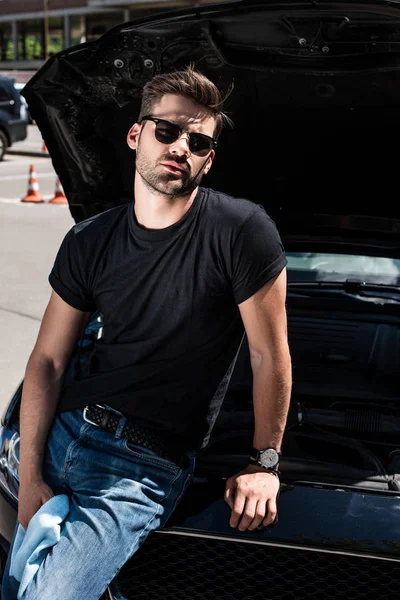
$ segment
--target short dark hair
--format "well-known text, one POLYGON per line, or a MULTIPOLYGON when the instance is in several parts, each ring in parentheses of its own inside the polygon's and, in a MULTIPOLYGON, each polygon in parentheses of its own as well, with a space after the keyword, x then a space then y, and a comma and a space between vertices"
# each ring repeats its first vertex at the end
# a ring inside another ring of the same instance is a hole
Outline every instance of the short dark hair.
POLYGON ((227 94, 223 95, 216 85, 204 75, 195 69, 193 65, 189 65, 183 70, 156 75, 150 81, 146 83, 143 89, 141 108, 138 120, 140 123, 143 116, 151 114, 155 104, 159 102, 164 95, 168 94, 181 95, 191 100, 205 108, 215 118, 216 124, 214 134, 217 139, 224 125, 232 125, 232 121, 223 111, 224 102, 231 91, 232 87, 228 90, 227 94))

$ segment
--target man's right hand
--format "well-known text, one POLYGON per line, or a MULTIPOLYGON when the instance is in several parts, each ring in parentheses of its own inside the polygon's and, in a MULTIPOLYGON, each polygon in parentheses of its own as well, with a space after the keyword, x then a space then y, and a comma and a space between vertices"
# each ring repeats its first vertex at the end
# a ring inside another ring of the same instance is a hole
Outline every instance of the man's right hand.
POLYGON ((40 508, 47 501, 55 495, 52 490, 42 479, 38 479, 29 483, 21 483, 18 498, 18 520, 22 527, 26 530, 32 517, 40 508))

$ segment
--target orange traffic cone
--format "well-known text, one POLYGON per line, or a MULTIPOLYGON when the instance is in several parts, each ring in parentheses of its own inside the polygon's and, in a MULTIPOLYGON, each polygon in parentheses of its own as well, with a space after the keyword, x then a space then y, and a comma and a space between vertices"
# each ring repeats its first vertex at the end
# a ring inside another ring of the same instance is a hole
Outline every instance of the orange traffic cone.
POLYGON ((44 202, 44 198, 41 196, 38 183, 35 169, 33 165, 30 165, 28 184, 28 190, 26 196, 21 199, 22 202, 28 202, 39 203, 44 202))
POLYGON ((60 204, 68 204, 68 201, 65 195, 62 187, 59 178, 56 179, 55 193, 54 197, 49 201, 49 203, 60 204))
POLYGON ((47 154, 49 153, 46 145, 44 141, 43 140, 42 152, 47 154))

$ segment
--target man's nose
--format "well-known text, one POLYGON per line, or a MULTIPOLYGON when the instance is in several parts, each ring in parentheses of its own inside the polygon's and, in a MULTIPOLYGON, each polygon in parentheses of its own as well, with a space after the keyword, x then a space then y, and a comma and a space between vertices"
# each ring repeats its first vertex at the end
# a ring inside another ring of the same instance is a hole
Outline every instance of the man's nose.
POLYGON ((180 155, 184 155, 189 156, 191 153, 189 147, 189 135, 186 133, 182 133, 182 135, 170 145, 170 150, 172 153, 176 153, 180 155))

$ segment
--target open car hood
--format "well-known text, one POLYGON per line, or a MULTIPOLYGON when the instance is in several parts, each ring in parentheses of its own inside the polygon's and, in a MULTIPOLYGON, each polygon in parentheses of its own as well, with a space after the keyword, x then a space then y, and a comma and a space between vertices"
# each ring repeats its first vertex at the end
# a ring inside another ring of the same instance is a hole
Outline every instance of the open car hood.
POLYGON ((167 12, 117 26, 97 40, 69 48, 51 57, 22 90, 48 149, 70 205, 71 214, 77 222, 92 215, 133 199, 134 155, 125 142, 127 132, 138 116, 143 85, 159 72, 175 70, 192 62, 223 90, 235 82, 226 110, 236 125, 222 133, 213 167, 201 184, 261 203, 279 226, 286 245, 290 240, 315 239, 328 245, 337 243, 385 249, 384 253, 399 256, 400 210, 396 197, 398 164, 397 133, 400 119, 400 10, 383 2, 325 4, 236 2, 167 12))

